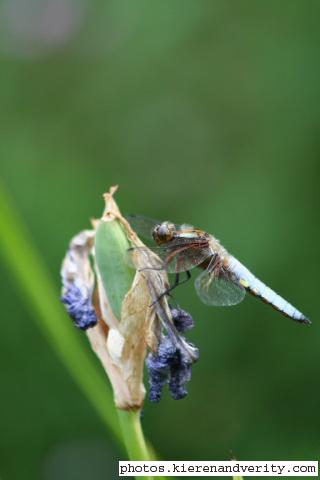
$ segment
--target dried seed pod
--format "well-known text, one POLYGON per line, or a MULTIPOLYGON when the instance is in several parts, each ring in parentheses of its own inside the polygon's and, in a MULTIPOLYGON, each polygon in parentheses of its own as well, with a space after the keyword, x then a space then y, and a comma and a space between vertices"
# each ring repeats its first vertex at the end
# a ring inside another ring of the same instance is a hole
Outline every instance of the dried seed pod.
MULTIPOLYGON (((117 187, 112 187, 109 193, 105 194, 105 209, 101 219, 93 221, 94 230, 83 231, 72 239, 62 266, 61 274, 63 283, 62 298, 70 315, 78 327, 85 329, 92 347, 99 358, 109 378, 113 388, 115 403, 118 408, 127 410, 142 408, 145 392, 143 377, 144 363, 148 348, 151 349, 154 361, 153 376, 162 375, 161 368, 156 369, 168 347, 172 354, 166 354, 169 377, 165 377, 174 398, 182 398, 185 393, 185 383, 189 379, 191 365, 198 357, 197 349, 187 342, 179 333, 191 328, 192 320, 189 314, 178 309, 174 310, 172 315, 166 296, 160 296, 168 286, 167 273, 163 270, 141 269, 147 259, 140 256, 143 249, 133 250, 132 261, 136 269, 131 268, 128 262, 128 248, 144 246, 120 212, 113 197, 117 187)), ((154 254, 150 252, 148 259, 154 254)))

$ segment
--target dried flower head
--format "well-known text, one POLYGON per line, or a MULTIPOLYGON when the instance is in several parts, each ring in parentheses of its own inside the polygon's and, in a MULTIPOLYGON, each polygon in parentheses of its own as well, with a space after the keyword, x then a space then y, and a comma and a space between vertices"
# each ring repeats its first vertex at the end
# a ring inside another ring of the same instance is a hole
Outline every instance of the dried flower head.
POLYGON ((180 334, 193 327, 193 320, 187 312, 176 308, 170 309, 166 295, 158 298, 169 287, 166 270, 143 269, 149 259, 144 256, 145 249, 134 248, 144 246, 121 213, 113 197, 117 187, 112 187, 109 193, 105 194, 105 209, 101 219, 93 222, 93 229, 81 232, 72 239, 61 268, 62 284, 62 301, 77 327, 85 330, 93 349, 99 358, 112 384, 116 406, 121 409, 141 409, 145 394, 143 379, 144 362, 148 349, 152 350, 147 361, 150 377, 150 399, 155 400, 160 399, 162 388, 166 382, 174 399, 181 398, 186 395, 186 385, 191 375, 191 365, 198 359, 198 350, 180 334), (131 261, 136 269, 129 267, 127 251, 131 248, 131 261))
POLYGON ((73 238, 70 243, 68 251, 63 263, 62 270, 62 295, 61 300, 64 304, 70 316, 74 321, 75 325, 79 328, 85 330, 97 324, 97 318, 96 313, 92 302, 94 286, 94 278, 89 259, 89 253, 93 245, 94 232, 88 230, 82 232, 73 238))

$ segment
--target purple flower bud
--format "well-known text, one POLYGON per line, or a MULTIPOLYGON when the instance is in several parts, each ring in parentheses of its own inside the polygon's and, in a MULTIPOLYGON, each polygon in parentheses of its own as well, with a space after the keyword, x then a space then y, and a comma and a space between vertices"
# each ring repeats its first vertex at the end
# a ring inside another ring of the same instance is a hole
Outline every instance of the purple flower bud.
POLYGON ((90 297, 84 297, 80 289, 74 284, 70 284, 67 289, 65 294, 61 298, 62 303, 64 304, 69 315, 74 320, 75 326, 83 330, 85 330, 96 325, 97 319, 95 311, 90 297))
POLYGON ((176 328, 179 332, 184 332, 192 329, 194 325, 194 322, 192 317, 189 313, 184 310, 180 308, 171 308, 171 313, 174 324, 176 328))
POLYGON ((171 366, 170 370, 170 374, 169 389, 172 396, 175 400, 183 399, 187 394, 186 384, 190 381, 191 377, 191 365, 185 365, 177 363, 171 366))
MULTIPOLYGON (((199 358, 199 352, 194 346, 186 341, 184 337, 180 336, 182 342, 177 342, 176 338, 171 335, 162 335, 159 343, 157 352, 148 354, 146 361, 149 374, 149 380, 150 388, 149 397, 151 402, 160 402, 162 391, 165 385, 169 383, 169 390, 173 398, 177 400, 181 399, 187 395, 186 384, 191 380, 191 366, 199 358), (192 355, 189 354, 192 350, 192 355)), ((190 329, 193 325, 193 320, 190 314, 180 309, 172 309, 172 316, 176 329, 180 332, 190 329)))
POLYGON ((149 372, 149 378, 150 388, 149 397, 151 402, 159 402, 161 398, 162 390, 164 386, 168 381, 169 371, 169 366, 162 363, 158 361, 157 357, 152 354, 149 354, 146 361, 149 372))

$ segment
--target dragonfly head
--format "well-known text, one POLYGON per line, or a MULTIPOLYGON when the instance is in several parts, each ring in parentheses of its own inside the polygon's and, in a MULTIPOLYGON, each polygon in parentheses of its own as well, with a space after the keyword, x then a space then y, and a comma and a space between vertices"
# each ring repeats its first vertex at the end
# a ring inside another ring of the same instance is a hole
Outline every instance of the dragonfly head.
POLYGON ((158 245, 164 244, 164 243, 168 242, 174 238, 175 230, 176 232, 175 226, 173 223, 169 222, 166 221, 156 226, 152 232, 153 238, 158 245))

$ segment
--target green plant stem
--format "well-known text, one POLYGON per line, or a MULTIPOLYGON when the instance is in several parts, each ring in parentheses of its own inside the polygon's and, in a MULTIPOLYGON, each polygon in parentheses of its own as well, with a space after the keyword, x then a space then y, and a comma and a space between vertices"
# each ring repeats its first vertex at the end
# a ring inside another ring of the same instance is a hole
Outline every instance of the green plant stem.
POLYGON ((141 410, 131 410, 127 411, 118 409, 118 415, 127 451, 131 460, 151 460, 142 429, 140 419, 141 410))
MULTIPOLYGON (((148 449, 144 436, 141 425, 140 417, 141 411, 139 410, 131 410, 127 411, 118 409, 118 414, 123 435, 126 447, 130 460, 139 460, 144 461, 153 460, 148 449)), ((136 477, 138 478, 142 478, 150 480, 155 477, 149 476, 145 477, 136 477)))

